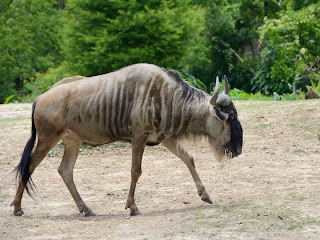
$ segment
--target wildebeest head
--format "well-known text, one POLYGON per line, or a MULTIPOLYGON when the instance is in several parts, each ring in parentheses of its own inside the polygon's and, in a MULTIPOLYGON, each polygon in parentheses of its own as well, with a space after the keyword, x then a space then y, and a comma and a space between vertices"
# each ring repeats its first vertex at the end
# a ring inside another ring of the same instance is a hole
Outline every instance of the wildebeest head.
MULTIPOLYGON (((210 103, 213 110, 211 111, 215 118, 219 120, 220 124, 215 124, 210 127, 220 127, 220 133, 219 140, 214 136, 211 137, 213 141, 210 141, 213 146, 219 160, 220 160, 225 156, 231 158, 239 156, 242 152, 243 136, 243 132, 242 127, 238 119, 236 108, 231 100, 227 95, 229 92, 229 85, 226 77, 224 77, 225 83, 224 91, 219 95, 219 79, 217 76, 215 90, 211 98, 210 103)), ((214 131, 216 136, 217 132, 214 131)))

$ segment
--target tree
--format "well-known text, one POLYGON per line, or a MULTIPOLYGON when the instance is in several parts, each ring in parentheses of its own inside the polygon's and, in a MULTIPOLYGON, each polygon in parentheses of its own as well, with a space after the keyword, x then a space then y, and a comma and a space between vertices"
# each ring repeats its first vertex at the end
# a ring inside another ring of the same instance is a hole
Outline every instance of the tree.
POLYGON ((300 10, 312 4, 319 2, 319 0, 292 0, 293 9, 296 10, 300 10))
POLYGON ((191 1, 187 0, 173 0, 163 1, 159 0, 143 1, 138 1, 132 0, 128 1, 114 0, 105 1, 101 0, 92 1, 84 0, 69 0, 66 5, 64 26, 61 32, 63 42, 62 45, 63 54, 73 70, 78 72, 83 75, 90 76, 109 72, 127 65, 140 62, 153 63, 164 67, 177 68, 185 64, 197 37, 203 26, 203 15, 201 9, 191 5, 191 1))
POLYGON ((210 50, 207 53, 207 65, 200 65, 193 71, 198 78, 203 79, 207 85, 214 79, 216 75, 222 76, 226 74, 233 87, 248 91, 252 90, 250 80, 255 74, 257 62, 259 58, 259 49, 257 28, 262 25, 264 16, 276 16, 281 8, 271 0, 264 1, 260 0, 225 0, 221 1, 215 0, 201 0, 197 2, 206 7, 207 11, 207 27, 206 31, 207 43, 210 50))
POLYGON ((289 91, 293 82, 300 85, 300 87, 305 87, 306 84, 310 84, 310 80, 314 79, 319 79, 320 63, 320 47, 318 43, 320 42, 320 3, 311 5, 299 11, 288 11, 281 15, 281 19, 271 19, 265 18, 264 25, 260 27, 259 31, 261 44, 265 46, 261 52, 261 63, 259 71, 253 82, 256 88, 270 93, 275 92, 281 94, 289 91))
POLYGON ((54 0, 41 1, 43 0, 6 0, 1 1, 0 18, 0 96, 0 103, 4 101, 6 97, 12 94, 17 90, 22 89, 23 81, 34 75, 35 77, 36 72, 44 72, 50 67, 55 65, 58 61, 58 55, 59 49, 57 33, 57 11, 56 6, 57 2, 54 0))

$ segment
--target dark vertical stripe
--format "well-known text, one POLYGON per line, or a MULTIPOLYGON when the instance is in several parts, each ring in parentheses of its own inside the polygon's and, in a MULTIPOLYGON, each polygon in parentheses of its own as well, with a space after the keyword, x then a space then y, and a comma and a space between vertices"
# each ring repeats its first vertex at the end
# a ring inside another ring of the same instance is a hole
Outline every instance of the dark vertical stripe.
POLYGON ((124 92, 125 92, 125 83, 124 81, 121 85, 120 98, 120 102, 118 108, 119 106, 119 112, 117 120, 117 123, 119 127, 121 133, 126 135, 126 125, 125 127, 122 123, 122 120, 124 116, 125 110, 127 103, 126 105, 126 100, 124 92))
POLYGON ((181 119, 182 103, 180 98, 181 94, 181 88, 177 88, 174 92, 173 101, 173 110, 172 121, 172 125, 171 127, 176 134, 176 132, 180 124, 181 119))
POLYGON ((66 103, 63 107, 63 117, 64 117, 66 118, 69 111, 70 97, 71 99, 72 93, 73 92, 68 92, 65 97, 64 102, 66 103))
POLYGON ((107 104, 106 100, 107 98, 105 89, 104 91, 101 95, 102 100, 101 103, 101 111, 102 119, 103 127, 106 127, 106 122, 107 114, 106 109, 107 111, 107 104))
POLYGON ((94 96, 93 94, 89 96, 88 99, 86 111, 88 120, 90 122, 93 116, 93 110, 92 106, 93 107, 94 100, 94 96))
POLYGON ((154 130, 158 129, 162 120, 161 113, 162 107, 161 94, 161 90, 163 86, 163 80, 162 76, 158 76, 154 79, 152 87, 150 89, 149 98, 152 98, 153 98, 152 104, 150 99, 150 104, 149 106, 154 109, 153 116, 153 124, 152 124, 156 129, 154 130), (152 105, 153 103, 153 107, 152 105))
POLYGON ((114 104, 113 102, 115 111, 115 116, 113 117, 114 121, 113 123, 115 131, 115 135, 118 136, 120 136, 121 126, 120 122, 118 121, 119 119, 120 109, 120 105, 122 100, 121 97, 122 83, 120 82, 118 82, 115 94, 115 100, 114 104))
POLYGON ((112 84, 113 79, 109 79, 108 82, 109 83, 107 87, 108 92, 107 101, 107 130, 111 139, 115 138, 114 137, 114 134, 112 128, 112 115, 113 103, 112 105, 113 97, 113 88, 112 90, 113 84, 112 84))
POLYGON ((99 126, 100 121, 101 123, 102 111, 101 107, 102 105, 102 99, 104 94, 103 87, 103 82, 101 79, 98 84, 97 89, 94 94, 95 96, 96 112, 95 116, 97 125, 99 126))
POLYGON ((144 90, 142 94, 138 96, 136 96, 140 98, 144 101, 141 101, 141 105, 140 108, 142 109, 145 102, 146 99, 147 101, 147 96, 149 92, 151 85, 152 87, 151 81, 152 83, 152 79, 147 79, 147 81, 145 81, 144 88, 144 90))
POLYGON ((171 85, 170 87, 167 81, 166 83, 164 83, 162 90, 163 101, 165 106, 165 113, 166 119, 164 129, 165 127, 165 131, 169 131, 171 126, 172 118, 173 100, 173 95, 174 97, 173 91, 174 91, 171 85))
POLYGON ((96 105, 95 110, 96 108, 96 114, 95 116, 97 125, 99 126, 100 118, 100 98, 98 95, 96 98, 96 105))
POLYGON ((112 96, 110 106, 111 104, 110 115, 111 115, 110 122, 110 131, 112 138, 113 138, 117 137, 116 122, 116 118, 117 100, 118 88, 118 84, 116 84, 116 80, 114 77, 112 84, 113 89, 112 90, 112 96))
POLYGON ((127 135, 131 135, 131 115, 132 109, 138 95, 138 94, 135 92, 139 90, 139 86, 137 86, 137 80, 135 79, 127 79, 126 84, 126 86, 124 90, 125 92, 125 108, 124 115, 122 121, 122 125, 125 126, 127 133, 127 135))
POLYGON ((78 112, 78 123, 81 124, 82 120, 81 119, 80 112, 78 112))
POLYGON ((182 134, 186 131, 191 119, 192 115, 196 109, 197 103, 194 99, 193 97, 194 95, 194 89, 188 86, 188 90, 184 89, 181 95, 180 100, 181 106, 182 104, 181 111, 181 116, 180 123, 177 129, 176 134, 178 135, 182 134))

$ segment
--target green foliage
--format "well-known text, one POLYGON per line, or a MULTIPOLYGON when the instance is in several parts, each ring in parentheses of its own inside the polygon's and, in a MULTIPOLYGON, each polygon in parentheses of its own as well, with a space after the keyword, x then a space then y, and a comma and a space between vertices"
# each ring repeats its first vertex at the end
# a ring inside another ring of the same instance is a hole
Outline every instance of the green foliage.
POLYGON ((105 73, 135 63, 143 62, 152 63, 165 67, 176 68, 183 65, 185 57, 189 55, 194 44, 194 38, 198 35, 202 28, 203 17, 202 10, 192 5, 190 0, 173 0, 163 1, 159 0, 147 1, 125 1, 117 0, 103 1, 69 0, 65 12, 64 23, 64 27, 62 31, 63 41, 62 49, 66 59, 74 70, 81 70, 81 74, 89 76, 105 73))
POLYGON ((192 74, 204 81, 208 87, 214 77, 217 75, 221 76, 225 74, 227 75, 232 86, 245 90, 251 90, 251 86, 250 79, 252 79, 259 55, 257 42, 258 34, 256 30, 261 24, 264 16, 276 17, 281 7, 272 0, 267 1, 255 0, 238 0, 240 1, 226 0, 220 1, 214 0, 209 1, 197 1, 206 6, 207 12, 207 28, 206 32, 207 42, 210 48, 207 54, 209 60, 207 64, 202 63, 192 69, 192 74))
POLYGON ((4 104, 8 104, 15 96, 14 94, 9 96, 5 99, 4 104))
POLYGON ((320 42, 320 4, 315 5, 311 5, 306 8, 296 12, 290 11, 282 15, 280 19, 271 19, 265 18, 264 25, 259 28, 260 38, 261 44, 265 46, 261 53, 261 65, 260 69, 255 77, 251 82, 253 86, 253 90, 262 90, 269 93, 277 92, 279 94, 290 92, 292 82, 300 83, 300 87, 304 87, 317 72, 317 66, 320 66, 320 46, 316 43, 320 42))
POLYGON ((319 93, 320 62, 320 0, 206 0, 131 0, 127 1, 115 0, 104 1, 74 0, 64 1, 64 9, 58 0, 0 0, 0 104, 19 101, 31 101, 48 89, 57 81, 65 77, 78 74, 88 76, 106 73, 130 64, 141 62, 153 63, 166 68, 180 69, 183 76, 196 87, 209 92, 216 76, 227 75, 231 86, 237 88, 231 91, 232 99, 263 99, 262 93, 268 95, 270 99, 294 99, 290 89, 294 81, 299 89, 306 90, 305 86, 311 85, 319 93))
POLYGON ((293 100, 304 99, 304 95, 303 92, 299 91, 298 92, 297 96, 294 96, 293 93, 289 94, 284 94, 280 95, 275 92, 274 92, 273 96, 268 96, 260 92, 254 93, 250 93, 250 94, 236 88, 230 90, 230 98, 233 100, 258 100, 262 101, 271 100, 293 100))
POLYGON ((319 0, 294 0, 292 1, 293 9, 296 10, 301 10, 301 9, 306 7, 311 4, 313 4, 319 2, 319 0))
POLYGON ((180 72, 184 79, 190 83, 195 87, 205 92, 208 92, 206 85, 200 80, 196 78, 185 70, 186 69, 181 69, 180 72))
POLYGON ((55 9, 56 1, 52 0, 15 0, 2 0, 0 7, 0 58, 0 103, 4 101, 7 96, 15 93, 15 89, 19 90, 22 86, 23 80, 35 75, 38 72, 46 71, 50 67, 54 66, 57 61, 55 57, 59 48, 57 37, 57 10, 55 9))
POLYGON ((250 94, 236 88, 230 90, 230 98, 233 100, 266 100, 271 100, 268 97, 264 96, 259 92, 255 94, 250 94))
POLYGON ((72 76, 77 75, 76 73, 68 71, 62 64, 60 67, 53 69, 55 68, 50 68, 44 73, 36 73, 35 79, 33 76, 29 81, 25 81, 24 86, 24 90, 25 94, 21 96, 19 100, 23 102, 33 102, 37 96, 47 91, 57 82, 63 79, 64 78, 72 76))

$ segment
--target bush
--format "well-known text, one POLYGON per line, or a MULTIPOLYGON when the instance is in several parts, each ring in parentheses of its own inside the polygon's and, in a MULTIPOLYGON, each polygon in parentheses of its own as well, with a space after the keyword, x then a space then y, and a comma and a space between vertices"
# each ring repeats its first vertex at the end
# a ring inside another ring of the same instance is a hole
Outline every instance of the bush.
POLYGON ((19 98, 18 96, 19 101, 24 102, 33 102, 37 97, 38 96, 47 91, 52 87, 52 85, 64 78, 73 76, 77 74, 70 71, 66 70, 66 67, 62 65, 63 66, 61 66, 57 68, 50 68, 44 73, 36 73, 36 77, 35 78, 31 78, 27 81, 26 79, 24 82, 24 89, 23 87, 24 94, 22 94, 19 98))
POLYGON ((310 84, 310 80, 317 70, 317 67, 320 66, 320 46, 316 43, 320 42, 320 3, 309 6, 297 12, 292 11, 288 11, 282 15, 280 19, 264 19, 264 25, 259 28, 261 45, 265 46, 261 53, 261 65, 259 70, 252 82, 253 86, 252 91, 262 91, 271 94, 275 92, 281 94, 290 92, 292 83, 295 82, 298 88, 304 88, 306 84, 310 84))
POLYGON ((1 0, 0 7, 0 97, 0 103, 3 103, 8 96, 14 94, 22 89, 23 85, 23 80, 35 75, 36 72, 45 72, 48 68, 56 65, 60 58, 58 53, 59 48, 57 32, 58 28, 58 13, 55 0, 14 0, 1 0))
POLYGON ((84 75, 91 76, 106 73, 125 66, 141 62, 152 63, 164 67, 178 68, 184 65, 185 60, 190 54, 193 48, 196 43, 194 39, 198 36, 204 25, 204 20, 202 10, 192 4, 191 0, 172 0, 162 1, 158 0, 148 1, 131 1, 113 0, 107 1, 69 0, 64 13, 64 26, 61 30, 61 33, 63 42, 62 46, 63 54, 74 70, 79 71, 84 75))

